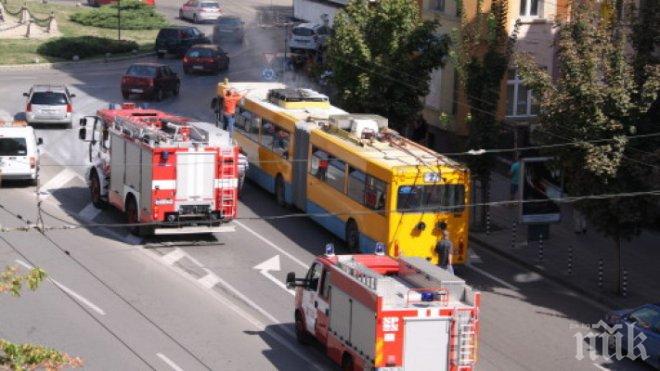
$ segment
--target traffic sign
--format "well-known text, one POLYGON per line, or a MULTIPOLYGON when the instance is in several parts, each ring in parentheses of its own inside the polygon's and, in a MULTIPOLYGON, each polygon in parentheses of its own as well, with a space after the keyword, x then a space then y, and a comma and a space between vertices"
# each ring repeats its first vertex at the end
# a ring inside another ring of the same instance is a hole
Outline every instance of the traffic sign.
POLYGON ((265 68, 262 70, 262 74, 261 74, 264 79, 269 81, 274 79, 276 75, 274 70, 271 68, 265 68))

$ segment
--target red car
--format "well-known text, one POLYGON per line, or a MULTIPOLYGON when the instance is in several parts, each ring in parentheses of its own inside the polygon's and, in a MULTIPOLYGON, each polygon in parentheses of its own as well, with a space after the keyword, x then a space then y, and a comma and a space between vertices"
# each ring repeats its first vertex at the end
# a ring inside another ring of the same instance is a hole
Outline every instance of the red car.
POLYGON ((229 58, 226 52, 216 45, 212 44, 198 44, 189 49, 183 59, 183 69, 184 73, 189 74, 193 72, 211 72, 217 74, 221 71, 227 70, 229 66, 229 58))
POLYGON ((128 99, 131 94, 138 94, 144 97, 160 101, 164 98, 165 94, 170 93, 174 96, 179 95, 180 81, 178 76, 168 65, 153 63, 136 63, 131 65, 121 80, 121 89, 123 98, 128 99))

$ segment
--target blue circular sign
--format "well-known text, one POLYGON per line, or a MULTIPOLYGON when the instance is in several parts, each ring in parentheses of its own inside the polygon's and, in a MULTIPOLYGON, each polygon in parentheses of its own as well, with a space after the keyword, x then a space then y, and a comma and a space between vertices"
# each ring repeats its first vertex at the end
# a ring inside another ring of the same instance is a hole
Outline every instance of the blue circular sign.
POLYGON ((276 75, 274 70, 271 68, 266 68, 262 70, 262 77, 267 80, 272 80, 274 79, 276 75))

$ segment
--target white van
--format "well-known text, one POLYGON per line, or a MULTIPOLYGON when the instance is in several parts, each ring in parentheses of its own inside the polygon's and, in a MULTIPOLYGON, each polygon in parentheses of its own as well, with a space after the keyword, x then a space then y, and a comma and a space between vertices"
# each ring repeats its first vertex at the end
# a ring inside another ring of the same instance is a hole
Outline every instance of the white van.
POLYGON ((28 180, 36 182, 39 165, 39 154, 38 145, 42 145, 42 138, 37 139, 33 128, 23 123, 2 123, 0 120, 0 180, 28 180))

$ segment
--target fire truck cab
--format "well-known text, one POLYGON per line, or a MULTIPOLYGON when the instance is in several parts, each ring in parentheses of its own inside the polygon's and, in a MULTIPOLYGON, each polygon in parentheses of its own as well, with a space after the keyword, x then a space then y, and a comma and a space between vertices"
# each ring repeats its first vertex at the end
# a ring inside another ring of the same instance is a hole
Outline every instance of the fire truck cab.
POLYGON ((209 233, 230 231, 234 228, 225 224, 237 216, 239 173, 239 148, 226 131, 216 128, 212 124, 198 123, 190 119, 173 115, 157 110, 138 108, 130 102, 119 107, 112 105, 107 109, 100 109, 95 116, 84 117, 80 121, 79 139, 89 142, 89 160, 91 164, 87 176, 92 202, 98 209, 111 205, 125 213, 131 232, 141 235, 158 234, 209 233))
POLYGON ((464 280, 418 257, 390 257, 384 255, 384 244, 375 254, 347 255, 334 255, 332 245, 326 246, 326 255, 316 258, 305 277, 297 279, 292 271, 287 277, 287 287, 296 289, 294 318, 297 339, 302 343, 309 343, 313 338, 321 343, 330 358, 347 370, 397 370, 414 371, 418 370, 459 371, 473 370, 476 361, 480 294, 465 284, 464 280))

